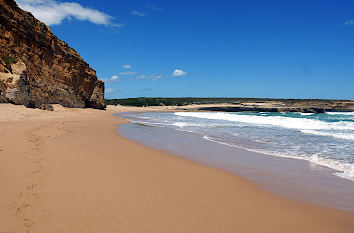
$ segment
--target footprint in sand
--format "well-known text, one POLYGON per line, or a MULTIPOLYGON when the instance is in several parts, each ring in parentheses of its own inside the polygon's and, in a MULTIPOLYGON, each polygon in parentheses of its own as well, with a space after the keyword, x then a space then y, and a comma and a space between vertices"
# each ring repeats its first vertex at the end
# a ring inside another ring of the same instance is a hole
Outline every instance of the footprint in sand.
POLYGON ((22 204, 21 206, 17 208, 17 214, 20 214, 24 212, 24 210, 32 206, 29 204, 22 204))

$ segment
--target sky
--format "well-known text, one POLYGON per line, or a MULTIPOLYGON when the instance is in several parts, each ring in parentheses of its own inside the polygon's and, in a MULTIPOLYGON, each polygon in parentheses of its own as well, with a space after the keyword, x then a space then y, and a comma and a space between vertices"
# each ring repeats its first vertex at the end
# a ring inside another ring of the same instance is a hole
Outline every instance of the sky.
POLYGON ((354 99, 354 1, 350 0, 293 1, 275 0, 250 0, 246 1, 230 0, 107 0, 103 1, 91 0, 73 0, 69 1, 49 0, 15 0, 21 8, 30 12, 50 27, 55 35, 75 49, 90 66, 96 70, 98 78, 105 82, 107 98, 150 97, 247 97, 354 99))

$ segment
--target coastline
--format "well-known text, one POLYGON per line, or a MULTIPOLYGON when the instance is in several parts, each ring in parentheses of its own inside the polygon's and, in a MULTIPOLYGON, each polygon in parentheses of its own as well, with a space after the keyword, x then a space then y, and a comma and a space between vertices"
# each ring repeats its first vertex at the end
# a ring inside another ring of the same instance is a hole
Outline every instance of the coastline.
MULTIPOLYGON (((354 232, 353 213, 334 209, 299 203, 272 195, 243 178, 222 170, 212 168, 149 148, 124 138, 116 133, 117 124, 127 123, 124 119, 119 119, 112 114, 126 109, 109 109, 105 111, 89 109, 63 109, 59 111, 49 112, 5 104, 0 106, 0 191, 1 204, 0 213, 0 231, 7 232, 354 232)), ((148 109, 129 109, 135 111, 143 111, 148 109)))
POLYGON ((262 189, 266 190, 275 195, 300 202, 349 211, 354 213, 354 181, 334 175, 336 171, 327 167, 314 164, 304 160, 294 158, 275 156, 268 154, 254 151, 211 140, 203 133, 170 127, 165 125, 157 125, 141 122, 144 118, 135 117, 138 113, 126 113, 118 113, 118 117, 129 119, 129 124, 120 125, 118 132, 123 137, 134 141, 144 146, 150 147, 184 159, 202 164, 211 167, 228 171, 237 176, 242 176, 262 189))

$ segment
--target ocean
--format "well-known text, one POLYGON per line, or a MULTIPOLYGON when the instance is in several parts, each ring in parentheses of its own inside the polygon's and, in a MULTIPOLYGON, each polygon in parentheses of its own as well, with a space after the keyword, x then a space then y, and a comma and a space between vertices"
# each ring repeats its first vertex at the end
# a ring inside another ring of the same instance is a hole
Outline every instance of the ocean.
POLYGON ((133 124, 138 124, 148 126, 167 127, 176 130, 189 132, 199 135, 202 139, 218 143, 226 147, 236 147, 250 151, 262 153, 269 156, 283 157, 307 161, 313 164, 331 168, 333 174, 344 179, 354 180, 354 112, 331 112, 319 114, 303 113, 291 113, 287 112, 279 113, 268 113, 266 112, 256 113, 198 112, 147 112, 136 114, 125 114, 124 117, 130 119, 133 124))

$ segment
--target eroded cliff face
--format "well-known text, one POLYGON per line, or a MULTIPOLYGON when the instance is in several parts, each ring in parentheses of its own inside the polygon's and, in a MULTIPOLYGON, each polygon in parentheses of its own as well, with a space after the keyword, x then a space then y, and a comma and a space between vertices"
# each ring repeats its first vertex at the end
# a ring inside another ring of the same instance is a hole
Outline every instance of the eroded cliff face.
POLYGON ((89 107, 102 109, 105 108, 104 97, 104 83, 97 79, 96 73, 80 56, 75 50, 71 48, 64 42, 58 39, 45 24, 34 18, 31 13, 21 10, 13 0, 0 0, 0 102, 5 102, 25 105, 29 107, 37 107, 43 104, 53 103, 57 103, 67 107, 89 107))

